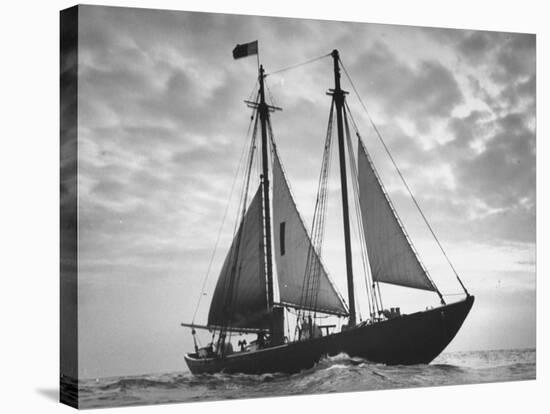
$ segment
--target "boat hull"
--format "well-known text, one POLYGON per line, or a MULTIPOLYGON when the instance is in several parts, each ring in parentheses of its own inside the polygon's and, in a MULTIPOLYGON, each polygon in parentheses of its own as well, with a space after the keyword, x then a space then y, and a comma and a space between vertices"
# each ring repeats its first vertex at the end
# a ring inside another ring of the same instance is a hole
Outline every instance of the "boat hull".
POLYGON ((361 357, 373 362, 391 365, 409 365, 430 362, 442 352, 455 336, 468 314, 474 302, 474 297, 470 296, 462 301, 428 310, 398 317, 372 324, 354 327, 339 333, 304 341, 298 341, 250 352, 240 352, 221 358, 194 358, 192 353, 184 357, 192 374, 216 373, 218 372, 256 374, 275 372, 293 373, 313 367, 323 356, 345 353, 351 356, 361 357))

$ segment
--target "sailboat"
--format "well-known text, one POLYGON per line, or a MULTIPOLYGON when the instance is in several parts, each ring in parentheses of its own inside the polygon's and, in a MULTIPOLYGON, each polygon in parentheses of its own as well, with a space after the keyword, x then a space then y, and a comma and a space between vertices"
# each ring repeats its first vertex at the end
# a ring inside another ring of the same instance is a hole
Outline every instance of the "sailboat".
MULTIPOLYGON (((326 93, 332 97, 312 226, 309 231, 297 208, 273 134, 270 115, 281 108, 266 103, 265 80, 267 75, 258 58, 258 87, 255 99, 244 101, 252 110, 253 131, 241 197, 241 204, 233 239, 222 266, 212 298, 206 324, 182 323, 182 327, 191 327, 195 349, 184 356, 192 374, 214 373, 218 372, 256 374, 273 372, 294 373, 312 367, 324 357, 343 353, 376 363, 409 365, 429 363, 443 351, 460 329, 474 302, 474 296, 469 293, 456 272, 456 276, 464 292, 464 298, 452 303, 447 303, 420 259, 382 183, 360 134, 356 129, 357 149, 354 153, 351 130, 356 126, 346 100, 347 92, 341 88, 341 70, 343 65, 338 50, 325 55, 332 58, 335 86, 326 93), (322 247, 326 220, 328 179, 335 119, 336 124, 347 287, 347 303, 333 282, 322 259, 322 247), (400 308, 383 309, 380 283, 433 292, 439 296, 441 305, 408 314, 401 313, 400 308), (351 184, 360 244, 360 249, 367 277, 366 290, 369 314, 365 320, 357 320, 353 256, 351 240, 348 177, 351 184), (250 189, 252 162, 257 146, 262 148, 259 187, 250 189), (197 329, 205 329, 211 332, 211 341, 204 347, 197 342, 197 329), (341 324, 321 324, 327 318, 337 319, 341 324), (242 338, 256 337, 249 343, 243 338, 234 346, 235 336, 242 338), (258 128, 261 142, 255 142, 258 128), (288 327, 292 318, 294 329, 288 327)), ((235 59, 258 54, 258 41, 236 46, 232 54, 235 59)))

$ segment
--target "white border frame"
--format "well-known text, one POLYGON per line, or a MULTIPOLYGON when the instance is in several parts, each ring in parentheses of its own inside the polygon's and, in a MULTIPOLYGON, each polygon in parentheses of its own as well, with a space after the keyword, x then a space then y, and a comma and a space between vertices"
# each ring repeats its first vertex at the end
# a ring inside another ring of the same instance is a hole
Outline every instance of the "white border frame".
MULTIPOLYGON (((1 171, 2 204, 1 245, 3 254, 1 315, 2 321, 2 403, 4 412, 68 412, 72 409, 56 402, 58 382, 58 324, 59 276, 58 272, 59 158, 58 72, 59 68, 59 10, 74 5, 72 1, 49 1, 5 2, 2 9, 4 19, 0 26, 2 47, 2 154, 1 171)), ((543 390, 548 388, 548 364, 543 351, 543 343, 549 336, 542 326, 549 310, 543 306, 545 263, 543 247, 548 228, 543 216, 547 195, 543 189, 548 155, 542 140, 549 93, 544 75, 548 70, 548 46, 549 30, 543 1, 526 0, 510 2, 469 0, 449 2, 427 0, 368 2, 341 0, 334 2, 316 2, 314 7, 291 0, 264 2, 240 0, 103 1, 99 4, 197 11, 222 12, 428 26, 537 33, 537 372, 537 381, 367 392, 233 401, 106 409, 101 413, 130 412, 215 412, 222 410, 241 413, 260 411, 264 414, 301 411, 334 412, 345 410, 381 412, 461 413, 465 410, 505 413, 540 412, 547 403, 543 390)))

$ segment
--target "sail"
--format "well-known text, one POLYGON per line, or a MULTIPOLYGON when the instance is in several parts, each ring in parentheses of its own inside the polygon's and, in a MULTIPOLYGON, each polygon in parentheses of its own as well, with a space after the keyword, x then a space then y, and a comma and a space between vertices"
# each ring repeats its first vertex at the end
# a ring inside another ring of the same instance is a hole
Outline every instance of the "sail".
POLYGON ((331 282, 326 271, 317 254, 313 249, 310 238, 292 197, 277 154, 275 153, 273 160, 273 221, 275 256, 277 270, 280 302, 292 306, 319 312, 340 315, 348 315, 347 310, 338 292, 331 282), (313 253, 312 264, 318 270, 319 277, 316 306, 304 306, 301 300, 308 257, 308 253, 313 253))
POLYGON ((213 295, 208 318, 208 326, 230 326, 244 328, 266 328, 270 325, 267 310, 266 283, 264 257, 261 186, 260 186, 248 208, 233 241, 225 260, 213 295))
POLYGON ((373 279, 375 281, 407 287, 433 291, 436 290, 419 261, 400 223, 375 171, 371 161, 360 139, 358 139, 358 176, 360 197, 360 205, 368 256, 373 279))

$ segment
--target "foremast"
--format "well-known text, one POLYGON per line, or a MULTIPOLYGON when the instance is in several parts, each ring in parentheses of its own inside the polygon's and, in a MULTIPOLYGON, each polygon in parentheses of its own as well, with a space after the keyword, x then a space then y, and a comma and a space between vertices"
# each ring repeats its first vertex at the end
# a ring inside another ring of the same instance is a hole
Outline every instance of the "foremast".
POLYGON ((269 329, 270 333, 270 341, 272 345, 278 345, 284 342, 284 309, 281 307, 274 306, 273 261, 272 242, 272 226, 269 173, 270 169, 269 162, 269 148, 268 131, 270 123, 269 118, 270 111, 280 110, 281 109, 267 104, 265 97, 265 73, 263 65, 259 65, 259 102, 257 108, 259 114, 261 134, 262 168, 261 180, 263 197, 263 210, 265 246, 267 309, 270 319, 269 329))
POLYGON ((263 194, 265 243, 266 263, 266 280, 267 288, 268 310, 272 312, 274 300, 273 287, 273 267, 272 256, 271 233, 270 191, 269 178, 269 170, 267 126, 269 117, 269 107, 265 100, 265 94, 264 81, 265 75, 263 65, 259 66, 259 96, 260 100, 258 108, 260 118, 261 134, 262 162, 262 173, 261 178, 263 194))

